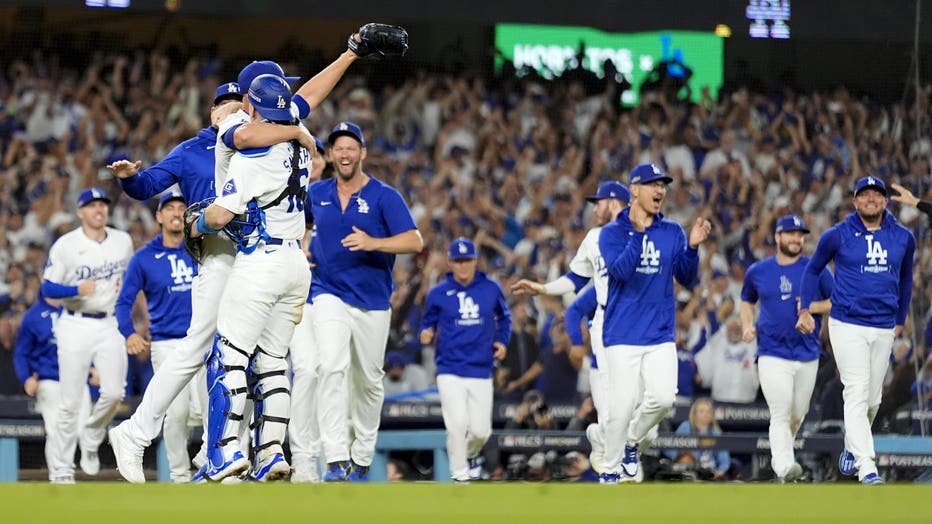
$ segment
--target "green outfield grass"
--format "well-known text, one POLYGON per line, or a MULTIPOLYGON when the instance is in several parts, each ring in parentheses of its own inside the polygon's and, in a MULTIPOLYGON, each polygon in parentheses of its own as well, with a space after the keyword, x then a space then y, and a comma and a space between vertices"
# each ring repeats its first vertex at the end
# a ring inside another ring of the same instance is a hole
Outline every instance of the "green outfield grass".
POLYGON ((41 483, 0 484, 0 521, 9 523, 176 524, 191 522, 202 524, 266 523, 273 524, 356 522, 375 524, 392 523, 500 523, 509 524, 550 522, 596 524, 612 522, 694 524, 698 523, 739 524, 750 522, 792 523, 867 522, 932 522, 932 487, 911 485, 863 486, 852 484, 816 485, 736 484, 656 484, 603 486, 595 484, 527 484, 523 483, 452 485, 421 483, 354 485, 131 485, 123 483, 87 483, 69 486, 57 486, 41 483))

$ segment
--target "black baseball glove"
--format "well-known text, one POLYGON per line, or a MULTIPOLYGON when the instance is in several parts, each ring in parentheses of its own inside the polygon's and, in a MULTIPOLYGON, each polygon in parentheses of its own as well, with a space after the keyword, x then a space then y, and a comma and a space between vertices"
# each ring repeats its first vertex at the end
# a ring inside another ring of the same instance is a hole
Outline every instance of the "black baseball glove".
POLYGON ((357 41, 352 34, 348 39, 348 48, 358 56, 363 57, 376 53, 386 56, 403 56, 408 48, 408 35, 406 30, 401 27, 378 23, 368 23, 359 28, 357 33, 362 41, 357 41))
POLYGON ((195 226, 194 224, 198 219, 203 211, 211 204, 214 199, 210 198, 202 201, 191 204, 185 211, 183 216, 184 226, 184 242, 185 248, 188 253, 196 262, 200 263, 203 256, 203 236, 191 237, 191 231, 195 226))

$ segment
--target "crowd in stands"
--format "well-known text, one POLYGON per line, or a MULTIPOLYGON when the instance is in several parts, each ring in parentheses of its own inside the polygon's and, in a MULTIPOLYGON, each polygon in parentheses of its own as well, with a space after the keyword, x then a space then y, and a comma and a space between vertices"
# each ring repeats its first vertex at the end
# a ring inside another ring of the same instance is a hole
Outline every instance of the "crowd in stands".
MULTIPOLYGON (((446 273, 446 247, 455 236, 473 237, 480 250, 480 268, 506 288, 520 277, 546 281, 563 274, 592 221, 585 199, 606 179, 626 181, 631 167, 651 161, 673 176, 665 207, 666 217, 687 225, 699 214, 711 220, 714 233, 701 249, 701 284, 693 290, 679 288, 678 343, 681 363, 680 394, 688 398, 707 394, 717 401, 752 402, 758 398, 753 344, 742 344, 737 315, 743 273, 751 263, 774 254, 773 225, 777 216, 799 213, 813 231, 806 249, 812 251, 820 233, 850 212, 853 181, 868 174, 905 186, 922 199, 932 199, 932 89, 926 87, 915 102, 887 105, 837 89, 829 92, 754 92, 742 87, 716 95, 704 86, 692 86, 697 101, 685 100, 662 84, 641 93, 637 107, 620 106, 620 83, 569 73, 552 81, 506 67, 500 74, 451 76, 420 71, 396 85, 352 71, 305 124, 324 139, 335 122, 349 120, 362 125, 368 144, 364 171, 396 187, 409 203, 427 246, 419 255, 398 257, 388 381, 420 384, 433 378, 432 348, 420 346, 416 331, 426 291, 446 273), (405 365, 421 366, 413 378, 405 379, 405 365)), ((215 86, 231 80, 243 63, 195 60, 176 62, 160 52, 97 55, 77 69, 46 53, 6 63, 0 73, 0 270, 6 276, 0 284, 0 393, 16 394, 22 390, 9 368, 10 352, 22 313, 35 300, 48 247, 58 236, 75 227, 74 204, 78 191, 91 185, 105 187, 113 198, 112 225, 130 232, 138 248, 156 233, 151 203, 139 203, 123 195, 104 165, 122 157, 151 165, 206 124, 215 86)), ((548 404, 586 404, 585 366, 579 372, 567 356, 569 345, 561 322, 566 300, 512 298, 514 332, 508 356, 495 375, 498 398, 519 404, 532 389, 548 404)), ((890 210, 915 233, 918 242, 912 324, 897 345, 891 375, 908 374, 925 349, 932 292, 932 246, 928 222, 917 210, 891 203, 890 210)), ((840 390, 830 357, 824 363, 814 408, 840 416, 840 390)), ((284 62, 285 71, 307 78, 314 73, 284 62)), ((916 379, 914 374, 890 383, 907 390, 916 379)))

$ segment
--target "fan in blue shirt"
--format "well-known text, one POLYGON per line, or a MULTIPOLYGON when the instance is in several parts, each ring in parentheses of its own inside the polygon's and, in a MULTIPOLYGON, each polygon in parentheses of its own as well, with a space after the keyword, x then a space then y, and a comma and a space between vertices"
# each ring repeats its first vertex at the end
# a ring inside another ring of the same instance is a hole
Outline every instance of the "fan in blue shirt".
POLYGON ((698 245, 708 237, 712 225, 704 218, 697 218, 688 238, 680 224, 664 219, 660 211, 667 192, 667 185, 673 180, 654 164, 639 164, 630 173, 631 206, 603 228, 599 241, 599 247, 609 273, 609 289, 603 331, 606 362, 598 362, 615 390, 607 406, 603 432, 606 437, 605 469, 600 478, 605 483, 619 482, 623 473, 626 481, 641 478, 638 455, 639 444, 672 408, 676 397, 677 361, 675 342, 675 318, 676 304, 673 287, 673 278, 686 286, 693 285, 698 273, 698 245), (643 403, 636 405, 643 388, 643 403))
POLYGON ((823 234, 803 276, 799 317, 796 328, 803 334, 815 332, 815 323, 810 311, 810 304, 816 299, 820 274, 830 261, 834 261, 835 283, 831 297, 829 333, 835 358, 844 387, 845 449, 838 460, 842 474, 851 475, 857 471, 860 482, 867 484, 879 484, 884 482, 877 472, 871 426, 881 402, 884 377, 888 368, 894 339, 902 332, 909 306, 913 284, 913 261, 916 243, 912 233, 898 222, 887 209, 887 191, 883 180, 867 175, 856 182, 853 202, 856 210, 823 234))
MULTIPOLYGON (((744 342, 758 341, 757 355, 760 384, 770 411, 770 437, 773 471, 781 481, 792 482, 799 479, 804 472, 795 460, 793 443, 808 409, 815 384, 821 347, 819 336, 820 314, 815 332, 803 335, 794 329, 803 272, 809 259, 801 254, 809 231, 801 217, 787 214, 776 222, 774 237, 778 251, 776 255, 751 265, 744 278, 740 311, 744 342), (755 304, 760 301, 760 317, 754 326, 755 304)), ((828 312, 831 305, 829 299, 833 286, 833 279, 828 269, 823 269, 819 277, 818 301, 811 304, 811 310, 816 314, 828 312)))
POLYGON ((428 292, 420 328, 421 344, 429 344, 436 338, 437 384, 440 396, 442 413, 447 433, 447 449, 450 459, 451 478, 455 481, 477 480, 479 475, 479 466, 476 460, 491 432, 493 389, 492 374, 495 360, 503 360, 511 334, 511 315, 501 287, 477 269, 477 251, 473 242, 465 238, 457 238, 451 244, 449 250, 450 274, 428 292))

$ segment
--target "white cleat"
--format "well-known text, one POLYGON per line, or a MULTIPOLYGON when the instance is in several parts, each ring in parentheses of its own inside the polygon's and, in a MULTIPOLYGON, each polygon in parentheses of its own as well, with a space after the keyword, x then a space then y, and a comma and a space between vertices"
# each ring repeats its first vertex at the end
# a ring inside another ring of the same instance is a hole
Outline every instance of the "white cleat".
POLYGON ((586 429, 586 436, 590 443, 591 448, 591 452, 589 456, 589 461, 592 468, 596 473, 601 473, 602 465, 604 458, 604 443, 600 426, 597 424, 589 424, 586 429))
POLYGON ((109 440, 115 456, 118 471, 124 479, 131 483, 145 483, 146 481, 143 469, 143 457, 144 449, 133 442, 129 435, 127 435, 124 426, 125 422, 109 430, 109 440))
POLYGON ((290 482, 295 483, 317 483, 321 481, 316 458, 306 455, 293 455, 292 458, 290 482))
POLYGON ((782 481, 788 483, 793 482, 802 478, 803 474, 803 470, 800 464, 795 461, 790 467, 786 474, 784 475, 782 481))
POLYGON ((50 482, 52 484, 75 484, 75 480, 73 475, 60 475, 52 478, 50 482))
POLYGON ((98 451, 96 450, 82 449, 79 464, 81 471, 90 476, 96 476, 100 471, 100 465, 98 451))

